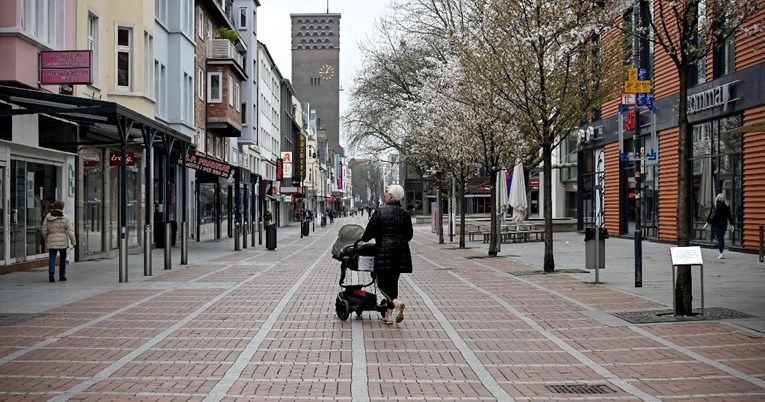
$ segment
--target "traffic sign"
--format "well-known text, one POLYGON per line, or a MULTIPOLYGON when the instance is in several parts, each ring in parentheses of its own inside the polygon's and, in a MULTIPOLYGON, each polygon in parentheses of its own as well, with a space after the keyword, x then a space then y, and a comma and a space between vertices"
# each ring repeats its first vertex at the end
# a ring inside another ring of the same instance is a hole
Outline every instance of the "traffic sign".
POLYGON ((629 67, 631 68, 628 68, 628 81, 637 81, 638 79, 638 69, 633 67, 629 67))
POLYGON ((651 81, 647 80, 639 80, 641 81, 637 81, 637 91, 635 92, 642 93, 647 93, 651 92, 651 81))
POLYGON ((635 105, 636 103, 636 94, 634 93, 623 93, 622 95, 622 99, 621 104, 624 105, 635 105))

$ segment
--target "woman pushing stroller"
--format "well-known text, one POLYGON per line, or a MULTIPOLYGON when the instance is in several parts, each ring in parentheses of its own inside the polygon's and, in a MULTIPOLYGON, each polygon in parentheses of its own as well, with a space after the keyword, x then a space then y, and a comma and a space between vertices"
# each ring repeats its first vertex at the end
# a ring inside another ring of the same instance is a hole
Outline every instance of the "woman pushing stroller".
POLYGON ((405 302, 398 300, 398 281, 401 273, 412 273, 412 262, 409 243, 413 237, 413 229, 410 215, 401 205, 404 195, 404 189, 399 185, 390 185, 384 197, 384 205, 378 208, 370 218, 361 240, 366 242, 375 239, 375 255, 374 268, 378 288, 388 301, 388 306, 394 307, 387 310, 384 317, 384 323, 389 325, 403 321, 405 302))

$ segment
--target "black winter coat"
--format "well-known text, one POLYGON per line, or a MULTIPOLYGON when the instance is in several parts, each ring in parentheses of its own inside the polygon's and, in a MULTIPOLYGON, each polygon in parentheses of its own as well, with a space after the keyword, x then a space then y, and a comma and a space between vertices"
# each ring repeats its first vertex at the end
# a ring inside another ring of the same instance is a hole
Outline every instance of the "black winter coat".
POLYGON ((374 238, 376 243, 375 270, 389 272, 412 273, 412 260, 408 242, 413 238, 413 229, 410 215, 397 200, 379 208, 370 219, 362 237, 362 241, 368 241, 374 238))

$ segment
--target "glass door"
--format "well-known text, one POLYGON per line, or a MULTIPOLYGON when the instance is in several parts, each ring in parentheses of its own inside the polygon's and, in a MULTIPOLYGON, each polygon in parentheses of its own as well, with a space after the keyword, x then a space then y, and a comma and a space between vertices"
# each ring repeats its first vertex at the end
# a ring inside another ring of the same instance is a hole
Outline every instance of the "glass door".
POLYGON ((58 182, 60 175, 60 167, 52 165, 18 160, 11 160, 11 194, 10 209, 11 253, 9 257, 17 262, 47 257, 47 249, 42 236, 42 221, 52 208, 53 202, 60 197, 60 186, 58 182))
POLYGON ((4 163, 0 163, 0 265, 6 265, 6 212, 7 214, 6 204, 10 202, 6 200, 5 188, 6 180, 6 169, 4 163))

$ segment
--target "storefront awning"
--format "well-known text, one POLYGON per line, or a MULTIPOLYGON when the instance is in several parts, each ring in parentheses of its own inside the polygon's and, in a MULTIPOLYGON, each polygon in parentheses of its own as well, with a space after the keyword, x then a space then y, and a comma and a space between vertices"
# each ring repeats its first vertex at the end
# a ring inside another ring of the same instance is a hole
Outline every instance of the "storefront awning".
POLYGON ((748 124, 728 131, 728 133, 737 133, 760 132, 765 132, 765 120, 759 121, 748 124))
POLYGON ((58 94, 36 90, 0 85, 0 103, 17 106, 18 109, 0 107, 0 117, 41 114, 52 116, 81 125, 95 135, 67 139, 54 145, 62 150, 77 153, 78 146, 116 145, 124 140, 132 145, 144 143, 143 130, 150 131, 167 137, 168 139, 190 144, 191 138, 158 121, 134 111, 122 105, 113 102, 58 94), (120 133, 125 127, 129 127, 126 133, 120 133))

